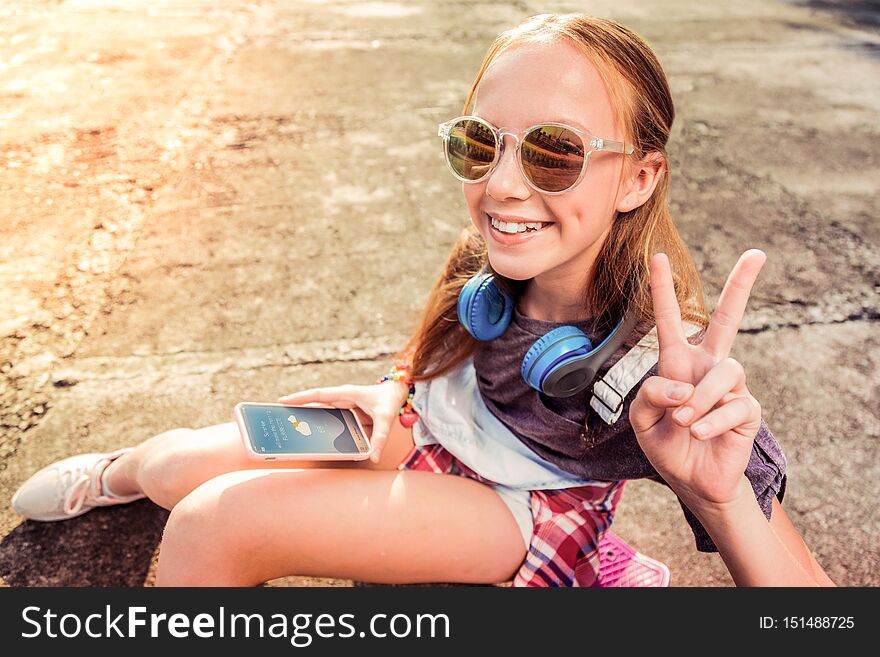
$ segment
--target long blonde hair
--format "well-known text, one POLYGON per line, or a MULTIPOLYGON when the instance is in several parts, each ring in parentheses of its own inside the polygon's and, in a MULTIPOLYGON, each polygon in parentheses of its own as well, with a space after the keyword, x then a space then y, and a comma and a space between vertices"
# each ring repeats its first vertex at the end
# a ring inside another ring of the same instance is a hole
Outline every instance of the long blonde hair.
MULTIPOLYGON (((631 30, 612 20, 594 18, 579 14, 540 14, 499 35, 488 50, 461 113, 466 115, 478 84, 491 62, 514 44, 567 40, 578 48, 598 70, 608 90, 626 141, 634 146, 634 159, 658 151, 666 162, 666 145, 674 118, 674 108, 666 76, 650 46, 631 30)), ((648 284, 650 258, 660 250, 668 255, 683 319, 705 327, 709 322, 699 274, 672 220, 668 204, 669 178, 666 170, 648 200, 636 209, 618 214, 597 257, 584 290, 584 308, 591 310, 596 330, 610 328, 626 309, 636 313, 642 325, 654 325, 653 308, 648 284)), ((526 282, 509 279, 493 271, 489 263, 485 241, 471 224, 459 236, 418 321, 418 327, 403 350, 395 356, 406 364, 413 380, 427 380, 453 370, 480 348, 480 343, 464 330, 457 318, 457 299, 465 283, 484 267, 494 274, 496 283, 516 298, 523 292, 526 282)))

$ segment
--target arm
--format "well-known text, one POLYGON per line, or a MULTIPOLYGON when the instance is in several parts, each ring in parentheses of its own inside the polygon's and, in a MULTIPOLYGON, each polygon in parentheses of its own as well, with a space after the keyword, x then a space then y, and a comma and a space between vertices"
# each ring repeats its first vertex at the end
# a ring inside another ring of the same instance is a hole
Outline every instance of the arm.
POLYGON ((722 505, 708 505, 704 502, 683 500, 706 529, 716 546, 735 583, 739 586, 836 586, 815 560, 798 532, 788 518, 775 496, 769 523, 757 503, 749 481, 744 476, 739 485, 740 492, 733 500, 722 505))
POLYGON ((772 504, 770 523, 763 515, 745 473, 761 421, 761 406, 748 390, 743 366, 728 356, 744 312, 750 291, 766 258, 760 251, 745 252, 728 278, 701 344, 695 346, 686 342, 667 258, 658 255, 651 260, 651 288, 660 349, 658 376, 647 378, 630 407, 630 421, 642 449, 654 467, 708 532, 737 585, 782 585, 805 586, 834 585, 816 562, 777 501, 772 504))

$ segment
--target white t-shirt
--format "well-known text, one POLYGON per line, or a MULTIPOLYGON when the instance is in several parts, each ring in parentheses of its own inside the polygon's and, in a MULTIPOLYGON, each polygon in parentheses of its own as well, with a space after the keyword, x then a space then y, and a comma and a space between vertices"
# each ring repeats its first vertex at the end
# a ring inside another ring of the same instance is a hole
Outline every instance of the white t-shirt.
POLYGON ((412 404, 420 420, 412 427, 415 445, 440 444, 463 463, 483 477, 502 486, 527 490, 557 489, 607 483, 582 478, 564 471, 539 456, 522 443, 485 405, 478 388, 472 359, 468 359, 463 365, 448 374, 426 381, 416 381, 412 404))

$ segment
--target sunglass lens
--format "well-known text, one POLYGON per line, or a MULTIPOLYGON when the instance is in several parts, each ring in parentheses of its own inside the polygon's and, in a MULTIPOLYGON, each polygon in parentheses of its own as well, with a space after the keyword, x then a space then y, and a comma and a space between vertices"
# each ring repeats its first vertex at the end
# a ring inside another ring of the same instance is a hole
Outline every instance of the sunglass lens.
POLYGON ((451 126, 447 143, 447 154, 450 165, 457 174, 467 180, 478 180, 489 170, 495 158, 496 146, 494 133, 485 125, 472 119, 464 119, 451 126))
POLYGON ((521 150, 523 169, 535 186, 546 191, 556 192, 568 189, 577 181, 584 164, 584 145, 580 137, 568 129, 556 126, 540 126, 527 134, 523 141, 521 150))

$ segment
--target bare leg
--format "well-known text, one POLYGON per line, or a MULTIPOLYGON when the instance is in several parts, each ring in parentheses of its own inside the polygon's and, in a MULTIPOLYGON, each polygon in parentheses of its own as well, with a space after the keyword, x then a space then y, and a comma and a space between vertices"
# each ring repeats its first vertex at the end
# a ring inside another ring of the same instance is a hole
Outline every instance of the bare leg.
POLYGON ((174 507, 165 530, 157 571, 157 585, 255 585, 285 575, 329 576, 388 583, 453 581, 493 583, 510 579, 525 557, 525 548, 518 525, 500 496, 490 487, 468 478, 415 471, 374 471, 363 469, 315 469, 311 470, 238 471, 221 475, 199 486, 174 507))
POLYGON ((394 422, 380 462, 376 464, 369 461, 353 462, 303 461, 289 462, 289 466, 276 462, 268 463, 250 460, 245 451, 237 424, 230 422, 196 429, 174 429, 151 438, 138 445, 135 449, 119 458, 109 466, 107 476, 110 489, 118 495, 144 493, 157 504, 167 509, 173 508, 176 503, 199 485, 221 474, 243 470, 276 470, 284 468, 373 469, 395 469, 413 446, 412 431, 394 422))

